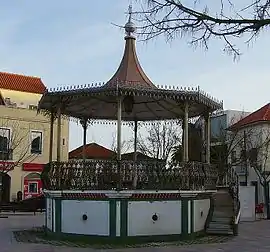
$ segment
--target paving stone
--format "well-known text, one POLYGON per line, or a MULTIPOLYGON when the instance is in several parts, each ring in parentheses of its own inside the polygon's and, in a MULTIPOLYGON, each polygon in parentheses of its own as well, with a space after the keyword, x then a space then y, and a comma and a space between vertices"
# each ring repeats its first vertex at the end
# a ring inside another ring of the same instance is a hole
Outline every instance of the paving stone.
MULTIPOLYGON (((237 251, 254 252, 270 252, 270 221, 266 220, 261 220, 263 221, 241 223, 239 227, 239 236, 232 238, 234 239, 219 238, 215 244, 207 244, 205 240, 203 240, 203 244, 196 244, 199 240, 184 243, 179 242, 174 244, 170 243, 163 244, 163 246, 160 246, 156 243, 146 247, 136 248, 129 248, 121 249, 117 248, 113 249, 107 248, 102 249, 103 252, 109 251, 114 252, 121 251, 137 252, 141 251, 146 252, 219 252, 233 252, 237 251)), ((13 235, 13 231, 29 230, 34 226, 42 226, 44 223, 44 215, 22 215, 10 216, 6 219, 0 218, 0 252, 17 252, 15 251, 25 252, 85 252, 97 251, 96 249, 87 247, 70 247, 71 243, 67 242, 66 244, 53 243, 49 244, 27 243, 17 242, 13 235)), ((206 236, 200 239, 208 239, 206 236)))

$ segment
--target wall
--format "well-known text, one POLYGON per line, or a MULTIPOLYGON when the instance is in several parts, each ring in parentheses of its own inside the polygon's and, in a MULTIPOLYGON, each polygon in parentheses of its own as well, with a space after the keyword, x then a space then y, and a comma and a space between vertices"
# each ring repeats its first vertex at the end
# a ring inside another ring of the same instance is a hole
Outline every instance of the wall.
MULTIPOLYGON (((0 106, 0 127, 11 128, 11 138, 13 138, 12 142, 15 147, 13 151, 13 160, 11 160, 19 163, 18 166, 8 173, 11 177, 11 199, 15 197, 18 191, 23 191, 23 177, 30 173, 22 171, 22 163, 26 163, 31 162, 44 164, 48 163, 49 157, 49 147, 50 125, 50 121, 49 117, 41 114, 37 114, 37 110, 33 110, 18 108, 13 108, 2 106, 0 106), (31 130, 39 130, 43 132, 43 138, 42 153, 34 155, 30 153, 31 135, 31 130)), ((68 160, 68 149, 69 145, 68 141, 69 135, 69 122, 66 120, 62 120, 62 136, 65 140, 65 145, 62 146, 61 151, 61 159, 64 161, 68 160)), ((55 122, 54 129, 54 138, 53 159, 56 160, 56 156, 57 128, 55 122)))
POLYGON ((55 231, 53 226, 54 220, 54 200, 50 198, 47 198, 46 201, 46 207, 47 211, 45 217, 45 223, 48 229, 52 231, 55 231))
POLYGON ((156 235, 160 235, 181 234, 182 230, 182 222, 181 218, 182 216, 181 205, 181 201, 156 201, 152 202, 142 201, 134 201, 128 203, 128 208, 127 212, 128 218, 127 230, 128 236, 137 236, 156 235), (159 219, 153 222, 152 217, 155 213, 159 219))
POLYGON ((233 124, 237 122, 241 119, 251 113, 249 112, 240 111, 234 110, 226 110, 215 114, 211 116, 211 137, 217 138, 221 136, 222 137, 226 136, 228 134, 221 132, 223 131, 233 124))
POLYGON ((210 207, 210 199, 202 199, 200 200, 194 200, 194 232, 196 232, 204 230, 205 223, 207 218, 210 207))
POLYGON ((255 187, 253 186, 240 186, 239 191, 239 197, 241 206, 241 210, 240 221, 254 221, 256 220, 255 209, 255 187))
POLYGON ((67 233, 72 233, 90 235, 94 235, 109 236, 109 230, 110 226, 109 219, 109 201, 86 201, 72 200, 74 201, 66 200, 62 200, 62 223, 61 228, 62 232, 67 233), (87 215, 87 220, 83 220, 82 216, 85 214, 87 215))
MULTIPOLYGON (((211 193, 199 193, 197 200, 197 195, 187 198, 183 197, 179 197, 180 193, 162 193, 156 192, 136 193, 126 192, 119 193, 112 191, 99 191, 80 192, 64 191, 45 191, 45 195, 47 199, 53 198, 55 202, 53 211, 55 218, 52 225, 47 219, 47 227, 61 233, 78 234, 117 237, 132 237, 155 236, 163 237, 174 236, 178 239, 182 235, 187 235, 199 231, 203 231, 210 206, 210 197, 211 193), (87 219, 83 220, 83 215, 87 215, 87 219), (201 210, 203 214, 201 217, 201 210)), ((46 215, 52 215, 51 210, 50 211, 48 202, 46 215)), ((184 195, 189 193, 183 192, 184 195)))
POLYGON ((232 126, 230 125, 234 124, 245 117, 251 113, 249 112, 233 110, 226 110, 225 112, 227 115, 227 127, 232 126))
POLYGON ((211 138, 219 138, 223 136, 224 135, 222 131, 227 128, 227 124, 226 119, 227 121, 227 116, 226 114, 222 114, 214 117, 211 117, 211 138))
POLYGON ((9 98, 11 102, 12 103, 16 103, 16 106, 19 107, 23 108, 27 108, 30 106, 28 105, 33 105, 37 106, 42 94, 35 93, 31 93, 18 91, 13 90, 1 89, 1 93, 4 98, 9 98))
MULTIPOLYGON (((270 124, 268 123, 256 123, 258 124, 253 124, 240 130, 237 134, 238 135, 243 139, 244 131, 246 132, 246 143, 247 151, 248 151, 253 148, 258 148, 258 154, 257 161, 258 159, 257 165, 261 167, 263 169, 261 170, 269 171, 270 169, 270 146, 264 146, 269 142, 270 136, 270 124)), ((258 179, 257 175, 253 168, 248 164, 248 179, 249 181, 253 181, 258 179)), ((235 146, 236 154, 238 158, 239 158, 243 149, 242 143, 243 141, 237 145, 236 143, 235 146)), ((243 170, 244 169, 240 174, 244 176, 245 174, 245 167, 242 168, 243 170)), ((241 166, 239 166, 235 168, 241 171, 241 170, 241 166)), ((237 142, 237 139, 234 141, 237 142)))

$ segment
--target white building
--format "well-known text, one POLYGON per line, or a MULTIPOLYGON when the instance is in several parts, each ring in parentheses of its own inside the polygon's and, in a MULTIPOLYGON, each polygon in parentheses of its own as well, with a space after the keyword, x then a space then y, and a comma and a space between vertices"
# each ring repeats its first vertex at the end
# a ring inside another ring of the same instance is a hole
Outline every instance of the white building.
POLYGON ((233 164, 234 160, 238 160, 242 162, 236 162, 235 167, 237 172, 239 176, 240 184, 244 185, 246 184, 255 186, 256 203, 264 202, 263 195, 263 189, 260 183, 258 174, 265 173, 270 173, 270 103, 269 103, 235 123, 230 128, 234 137, 234 144, 235 146, 229 158, 229 162, 233 164))

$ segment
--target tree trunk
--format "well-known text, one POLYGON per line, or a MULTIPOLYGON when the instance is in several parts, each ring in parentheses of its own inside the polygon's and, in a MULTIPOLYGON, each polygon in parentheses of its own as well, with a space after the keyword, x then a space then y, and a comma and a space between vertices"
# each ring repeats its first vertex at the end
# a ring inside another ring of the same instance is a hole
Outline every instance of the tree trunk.
POLYGON ((266 215, 267 219, 270 219, 270 213, 269 198, 269 182, 265 181, 264 184, 264 195, 265 199, 266 215))

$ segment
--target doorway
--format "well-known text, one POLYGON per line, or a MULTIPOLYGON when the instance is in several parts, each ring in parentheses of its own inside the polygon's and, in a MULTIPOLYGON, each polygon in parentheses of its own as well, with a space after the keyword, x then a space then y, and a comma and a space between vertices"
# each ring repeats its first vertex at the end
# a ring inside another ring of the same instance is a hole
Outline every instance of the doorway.
POLYGON ((11 177, 6 173, 1 172, 0 175, 0 202, 3 203, 8 203, 10 200, 10 193, 11 181, 11 177))
POLYGON ((255 188, 255 204, 257 205, 259 203, 258 200, 258 181, 252 181, 250 182, 251 186, 254 186, 255 188))

